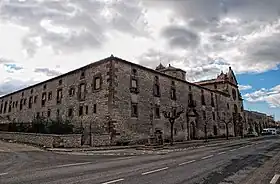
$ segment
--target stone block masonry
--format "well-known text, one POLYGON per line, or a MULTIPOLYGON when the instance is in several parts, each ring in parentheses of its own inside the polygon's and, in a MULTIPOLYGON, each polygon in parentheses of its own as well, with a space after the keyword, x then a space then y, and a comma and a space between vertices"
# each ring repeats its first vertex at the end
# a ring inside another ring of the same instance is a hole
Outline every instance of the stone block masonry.
POLYGON ((44 147, 48 147, 50 148, 57 147, 74 148, 81 147, 81 134, 70 134, 64 135, 44 134, 28 133, 10 132, 0 132, 0 139, 9 140, 13 140, 17 142, 24 143, 32 144, 44 147))

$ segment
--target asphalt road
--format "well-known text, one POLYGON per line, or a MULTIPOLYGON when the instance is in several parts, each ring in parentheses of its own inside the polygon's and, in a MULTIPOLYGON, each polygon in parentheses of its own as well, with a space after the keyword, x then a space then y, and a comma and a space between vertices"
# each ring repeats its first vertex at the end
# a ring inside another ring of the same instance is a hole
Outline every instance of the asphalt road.
POLYGON ((27 146, 11 143, 0 142, 0 184, 16 184, 20 183, 27 184, 38 184, 45 183, 49 184, 64 183, 70 184, 81 183, 108 184, 112 183, 139 184, 155 184, 159 183, 168 184, 214 184, 241 183, 249 178, 255 169, 260 167, 276 155, 280 149, 280 139, 279 136, 251 142, 249 141, 227 145, 218 145, 210 147, 203 147, 171 153, 163 155, 150 155, 123 157, 109 156, 86 156, 58 154, 41 150, 27 146))

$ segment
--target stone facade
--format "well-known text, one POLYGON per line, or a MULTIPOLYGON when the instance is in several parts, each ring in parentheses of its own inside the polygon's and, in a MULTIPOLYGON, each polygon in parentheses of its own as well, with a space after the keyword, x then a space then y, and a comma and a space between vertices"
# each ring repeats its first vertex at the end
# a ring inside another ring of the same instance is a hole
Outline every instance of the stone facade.
POLYGON ((109 134, 112 141, 119 139, 142 140, 147 139, 150 134, 156 130, 162 131, 165 138, 168 138, 170 134, 170 125, 163 115, 161 111, 166 110, 170 111, 175 108, 179 109, 184 109, 184 113, 175 122, 174 134, 176 140, 183 140, 203 138, 205 125, 209 136, 217 137, 226 135, 225 122, 229 122, 229 134, 233 136, 237 136, 242 134, 246 127, 243 115, 243 103, 233 71, 229 68, 228 74, 222 74, 216 79, 194 83, 188 82, 185 78, 185 71, 175 68, 171 66, 165 67, 161 65, 154 70, 112 56, 65 74, 18 91, 4 96, 0 98, 0 116, 7 117, 10 121, 19 122, 29 122, 38 116, 42 116, 52 119, 59 117, 63 119, 70 119, 76 127, 82 126, 87 134, 91 132, 95 135, 109 134))

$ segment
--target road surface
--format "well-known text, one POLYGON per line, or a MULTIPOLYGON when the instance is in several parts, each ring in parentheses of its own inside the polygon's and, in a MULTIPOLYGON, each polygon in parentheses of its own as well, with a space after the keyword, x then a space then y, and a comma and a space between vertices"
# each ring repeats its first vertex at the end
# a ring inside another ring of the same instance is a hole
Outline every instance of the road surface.
MULTIPOLYGON (((278 136, 256 141, 249 141, 226 145, 218 145, 210 147, 203 147, 176 152, 163 155, 150 155, 122 157, 112 156, 87 156, 59 154, 45 151, 32 147, 12 143, 0 142, 0 184, 16 184, 20 183, 33 184, 40 184, 44 183, 49 184, 74 184, 79 183, 108 184, 112 183, 123 184, 203 184, 216 184, 243 183, 250 180, 252 173, 274 157, 280 151, 280 140, 278 136)), ((261 184, 269 183, 270 175, 262 178, 261 184)))

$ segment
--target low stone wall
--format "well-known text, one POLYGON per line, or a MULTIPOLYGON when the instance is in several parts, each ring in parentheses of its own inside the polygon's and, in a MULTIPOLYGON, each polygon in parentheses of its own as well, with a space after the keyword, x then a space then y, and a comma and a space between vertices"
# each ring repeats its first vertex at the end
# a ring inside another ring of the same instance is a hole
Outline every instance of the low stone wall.
POLYGON ((6 132, 0 131, 0 139, 11 140, 17 141, 17 142, 33 144, 52 148, 53 147, 81 147, 81 135, 79 134, 68 134, 64 135, 46 134, 27 133, 13 132, 6 132))
POLYGON ((102 135, 92 135, 92 146, 109 146, 110 144, 110 135, 108 134, 104 134, 102 135))

